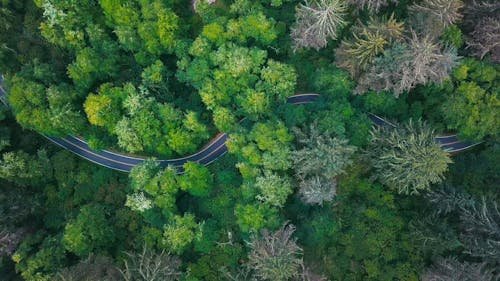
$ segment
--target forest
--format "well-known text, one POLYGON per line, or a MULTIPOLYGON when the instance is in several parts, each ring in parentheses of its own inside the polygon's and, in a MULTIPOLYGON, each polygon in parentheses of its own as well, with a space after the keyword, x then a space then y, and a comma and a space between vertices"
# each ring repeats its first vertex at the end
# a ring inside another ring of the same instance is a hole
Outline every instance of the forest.
POLYGON ((0 0, 0 131, 0 281, 454 281, 495 281, 500 279, 500 2, 496 0, 0 0), (69 135, 86 141, 92 152, 107 151, 141 160, 127 173, 84 159, 50 141, 69 135), (209 162, 185 161, 176 166, 162 164, 162 159, 184 159, 201 153, 223 133, 227 134, 222 153, 209 162), (314 100, 291 103, 290 97, 314 96, 314 100), (468 143, 473 144, 453 151, 449 147, 468 143), (373 116, 381 118, 383 124, 373 123, 373 116), (444 145, 438 139, 453 139, 444 145))

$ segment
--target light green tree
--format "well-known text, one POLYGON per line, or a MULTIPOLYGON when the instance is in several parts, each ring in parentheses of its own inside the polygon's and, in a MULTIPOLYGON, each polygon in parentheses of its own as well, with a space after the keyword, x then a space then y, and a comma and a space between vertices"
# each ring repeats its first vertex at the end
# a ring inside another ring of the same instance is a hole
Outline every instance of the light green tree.
POLYGON ((255 185, 260 192, 255 198, 268 204, 279 208, 283 207, 288 197, 293 191, 292 186, 290 180, 286 177, 280 176, 276 174, 271 172, 265 171, 263 175, 256 178, 255 185))

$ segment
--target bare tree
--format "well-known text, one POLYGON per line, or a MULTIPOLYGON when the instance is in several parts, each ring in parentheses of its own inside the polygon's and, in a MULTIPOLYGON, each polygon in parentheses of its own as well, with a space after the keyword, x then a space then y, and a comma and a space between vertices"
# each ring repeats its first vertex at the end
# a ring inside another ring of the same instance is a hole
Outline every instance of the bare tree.
POLYGON ((476 257, 480 257, 484 260, 496 261, 500 261, 500 212, 497 203, 493 201, 487 201, 484 197, 481 202, 475 204, 463 206, 460 214, 460 218, 463 230, 461 237, 461 239, 466 249, 466 253, 476 257))
POLYGON ((450 186, 446 185, 438 189, 429 191, 425 194, 425 198, 431 203, 435 209, 435 213, 438 215, 445 215, 450 213, 472 205, 474 204, 474 200, 469 195, 450 186))
POLYGON ((438 43, 434 43, 428 36, 422 37, 418 37, 416 33, 412 33, 412 37, 409 39, 410 55, 413 59, 411 63, 412 71, 412 76, 414 76, 415 82, 408 85, 412 87, 416 84, 425 84, 430 81, 440 83, 445 79, 449 77, 449 74, 453 67, 457 65, 457 57, 455 50, 447 48, 442 49, 438 43))
POLYGON ((125 280, 126 281, 171 281, 180 280, 181 274, 179 270, 181 263, 180 259, 163 251, 156 253, 144 246, 142 252, 136 253, 126 253, 128 257, 125 261, 124 269, 120 271, 125 280))
POLYGON ((485 56, 489 54, 491 56, 491 60, 497 63, 500 63, 500 17, 492 18, 494 17, 488 17, 479 21, 471 34, 471 39, 467 41, 468 48, 471 48, 474 55, 482 59, 485 56))
POLYGON ((56 276, 56 281, 119 281, 123 280, 118 269, 115 266, 110 258, 99 256, 95 256, 91 255, 86 259, 71 267, 62 269, 56 276))
POLYGON ((471 0, 466 6, 464 10, 464 16, 465 14, 464 23, 467 25, 464 27, 473 27, 480 21, 486 18, 499 16, 500 10, 500 2, 496 0, 481 0, 483 1, 471 0))
POLYGON ((460 11, 464 6, 463 2, 460 0, 424 0, 422 4, 414 4, 409 8, 411 12, 412 11, 420 12, 428 16, 433 17, 439 21, 444 27, 451 25, 461 20, 464 17, 460 11))
POLYGON ((345 25, 346 23, 344 19, 347 11, 347 6, 345 2, 341 0, 305 0, 303 4, 299 4, 296 11, 296 22, 291 31, 291 36, 293 40, 294 50, 302 48, 313 48, 317 50, 326 46, 328 39, 336 39, 338 31, 338 29, 345 25))
POLYGON ((392 2, 393 3, 397 3, 400 1, 396 0, 348 0, 349 4, 353 5, 354 6, 359 10, 367 8, 371 13, 377 13, 383 8, 387 6, 392 2))
POLYGON ((14 231, 10 231, 4 230, 0 231, 0 257, 5 256, 9 256, 13 254, 24 236, 27 230, 20 228, 14 231))
POLYGON ((454 258, 446 258, 448 259, 443 259, 434 264, 433 266, 424 273, 422 280, 425 281, 490 281, 494 280, 494 276, 492 271, 485 268, 485 264, 479 263, 460 262, 454 258))
POLYGON ((260 237, 253 235, 249 244, 250 249, 248 265, 254 271, 254 275, 259 280, 280 281, 284 281, 299 277, 302 263, 302 249, 296 243, 292 236, 295 230, 294 225, 286 225, 274 233, 263 230, 260 237))

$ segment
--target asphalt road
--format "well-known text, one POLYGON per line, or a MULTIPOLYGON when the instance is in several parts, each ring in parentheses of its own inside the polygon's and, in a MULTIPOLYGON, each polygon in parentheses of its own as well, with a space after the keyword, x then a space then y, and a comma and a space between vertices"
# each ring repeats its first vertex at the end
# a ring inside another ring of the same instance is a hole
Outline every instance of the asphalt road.
MULTIPOLYGON (((72 136, 68 136, 64 138, 45 136, 47 139, 65 149, 70 151, 79 156, 99 165, 123 172, 129 172, 135 166, 143 162, 147 158, 143 157, 134 157, 106 150, 95 150, 90 148, 87 142, 80 138, 72 136)), ((199 151, 194 154, 182 158, 163 160, 157 160, 162 167, 173 166, 181 173, 183 172, 183 164, 187 162, 197 162, 204 165, 208 165, 216 160, 227 152, 226 142, 228 137, 227 133, 220 133, 199 151)), ((455 135, 447 135, 445 136, 437 136, 436 140, 441 146, 445 150, 451 153, 460 152, 478 144, 470 142, 460 142, 455 135)), ((321 96, 313 93, 299 94, 292 96, 287 99, 287 103, 299 105, 311 103, 317 100, 321 96)), ((387 126, 396 127, 392 123, 376 115, 370 113, 369 116, 373 123, 378 126, 387 126)), ((0 101, 8 106, 5 89, 3 87, 3 77, 0 76, 0 101)))

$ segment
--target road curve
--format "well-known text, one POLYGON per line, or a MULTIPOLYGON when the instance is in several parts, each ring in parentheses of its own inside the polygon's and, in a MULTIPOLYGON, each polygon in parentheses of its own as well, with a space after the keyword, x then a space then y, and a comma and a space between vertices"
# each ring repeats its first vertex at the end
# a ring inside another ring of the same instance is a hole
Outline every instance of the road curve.
MULTIPOLYGON (((89 147, 88 143, 82 139, 74 136, 68 136, 63 138, 47 136, 43 135, 49 140, 59 146, 81 157, 99 165, 116 170, 129 173, 131 169, 144 161, 147 157, 134 157, 106 150, 95 150, 89 147)), ((174 166, 181 174, 183 171, 183 165, 187 162, 196 162, 205 165, 212 163, 227 152, 227 148, 226 143, 229 135, 225 133, 220 133, 215 137, 209 143, 196 153, 182 158, 163 160, 157 160, 161 167, 174 166)), ((462 151, 478 144, 470 142, 460 142, 455 134, 445 136, 437 136, 436 141, 441 145, 443 149, 451 153, 462 151)), ((311 93, 293 95, 287 99, 287 103, 300 105, 311 103, 317 100, 320 96, 319 94, 311 93)), ((378 126, 386 126, 395 127, 396 125, 370 112, 369 116, 373 123, 378 126)), ((3 77, 0 75, 0 101, 8 107, 8 102, 6 98, 6 92, 3 86, 3 77)))

